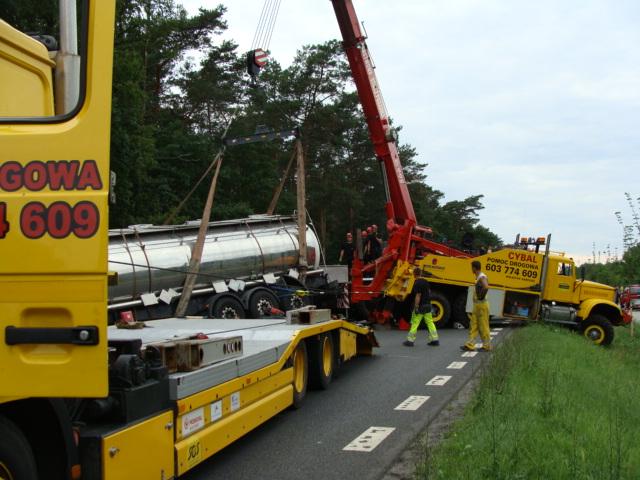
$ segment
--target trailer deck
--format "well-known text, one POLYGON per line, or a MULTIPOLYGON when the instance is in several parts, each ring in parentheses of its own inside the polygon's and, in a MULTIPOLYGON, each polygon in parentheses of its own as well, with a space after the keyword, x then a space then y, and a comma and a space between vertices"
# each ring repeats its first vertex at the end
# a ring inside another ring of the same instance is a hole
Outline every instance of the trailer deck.
POLYGON ((210 339, 221 339, 241 336, 243 342, 241 355, 206 366, 194 371, 173 373, 169 377, 171 400, 179 400, 196 393, 258 370, 279 361, 297 336, 305 337, 318 332, 328 331, 336 328, 335 322, 341 322, 340 327, 361 334, 366 333, 367 329, 345 321, 335 320, 309 325, 289 324, 283 319, 188 319, 171 318, 146 322, 145 328, 135 330, 119 329, 114 326, 108 328, 108 340, 141 340, 143 347, 170 342, 186 341, 204 333, 210 339))

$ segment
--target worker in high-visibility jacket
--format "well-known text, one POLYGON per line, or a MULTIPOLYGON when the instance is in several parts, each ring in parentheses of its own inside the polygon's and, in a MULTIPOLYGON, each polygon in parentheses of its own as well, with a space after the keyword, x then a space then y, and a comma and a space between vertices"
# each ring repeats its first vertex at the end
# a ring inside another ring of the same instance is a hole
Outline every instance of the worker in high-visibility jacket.
POLYGON ((491 351, 491 342, 489 323, 489 305, 487 297, 488 289, 489 285, 488 278, 481 270, 481 263, 476 260, 471 263, 472 272, 476 276, 476 280, 473 299, 473 309, 470 320, 469 337, 467 342, 460 348, 465 351, 474 351, 476 337, 479 331, 483 344, 480 351, 491 351))
POLYGON ((412 291, 413 310, 411 320, 411 326, 406 339, 403 343, 404 346, 413 347, 417 334, 417 329, 424 319, 428 332, 428 346, 439 346, 439 340, 436 328, 433 319, 431 311, 431 303, 429 282, 425 279, 421 277, 422 272, 420 268, 415 268, 413 272, 415 279, 412 291))

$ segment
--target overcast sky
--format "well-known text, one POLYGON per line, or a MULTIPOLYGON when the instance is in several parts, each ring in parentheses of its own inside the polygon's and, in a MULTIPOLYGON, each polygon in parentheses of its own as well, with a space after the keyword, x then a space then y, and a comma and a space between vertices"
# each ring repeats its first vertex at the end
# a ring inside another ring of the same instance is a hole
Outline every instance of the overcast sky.
MULTIPOLYGON (((634 199, 640 195, 640 1, 636 0, 395 0, 354 0, 355 8, 369 35, 368 44, 377 67, 376 71, 390 115, 403 127, 400 140, 416 147, 421 162, 427 163, 428 184, 445 193, 446 200, 459 200, 478 193, 485 195, 480 221, 508 243, 518 234, 539 236, 552 233, 552 249, 566 252, 577 259, 590 258, 594 241, 598 250, 622 253, 622 230, 613 213, 622 210, 625 222, 631 223, 631 214, 623 193, 630 192, 634 199)), ((341 37, 330 0, 283 0, 270 47, 273 57, 286 67, 299 47, 341 37)), ((242 52, 250 48, 264 0, 180 0, 192 14, 201 6, 212 8, 222 2, 227 8, 228 33, 224 37, 236 40, 242 52)))

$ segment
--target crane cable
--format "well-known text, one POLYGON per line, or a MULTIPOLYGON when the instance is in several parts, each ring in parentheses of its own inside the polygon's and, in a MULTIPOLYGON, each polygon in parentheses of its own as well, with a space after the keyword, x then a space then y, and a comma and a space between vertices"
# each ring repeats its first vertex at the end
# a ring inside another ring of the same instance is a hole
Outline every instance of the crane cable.
POLYGON ((258 48, 268 51, 282 0, 265 0, 258 22, 251 46, 251 50, 258 48))
MULTIPOLYGON (((253 51, 260 43, 265 51, 268 50, 279 11, 282 0, 265 0, 254 36, 251 48, 253 51)), ((182 200, 164 220, 163 225, 167 225, 174 221, 175 217, 197 189, 200 184, 210 173, 216 165, 219 157, 224 151, 225 147, 224 144, 197 182, 182 200)), ((231 124, 240 110, 240 106, 236 106, 225 128, 221 138, 225 137, 231 124)))

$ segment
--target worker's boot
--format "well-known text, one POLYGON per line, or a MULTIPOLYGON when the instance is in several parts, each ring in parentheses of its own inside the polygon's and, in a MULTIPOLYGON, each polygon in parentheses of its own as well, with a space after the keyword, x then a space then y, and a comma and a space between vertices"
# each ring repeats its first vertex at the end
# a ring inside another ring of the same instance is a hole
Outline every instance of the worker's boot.
POLYGON ((408 347, 412 347, 414 346, 414 342, 413 342, 409 340, 405 340, 403 343, 404 346, 408 347))

